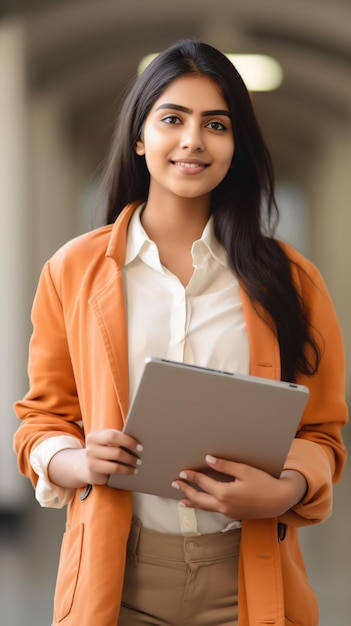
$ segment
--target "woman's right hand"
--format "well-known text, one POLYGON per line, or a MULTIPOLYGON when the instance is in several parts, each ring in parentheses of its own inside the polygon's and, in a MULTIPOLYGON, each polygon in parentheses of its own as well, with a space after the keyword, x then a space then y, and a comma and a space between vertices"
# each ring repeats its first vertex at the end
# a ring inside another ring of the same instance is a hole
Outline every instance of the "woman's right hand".
POLYGON ((105 429, 90 433, 86 438, 86 447, 81 449, 63 449, 53 456, 48 467, 48 475, 51 482, 62 487, 75 488, 83 487, 88 484, 104 485, 108 481, 110 474, 118 473, 128 475, 133 474, 141 463, 140 454, 142 447, 135 439, 117 430, 111 429, 105 429))
POLYGON ((135 439, 117 430, 109 429, 91 432, 86 438, 86 457, 87 469, 91 476, 90 484, 106 484, 110 474, 123 474, 128 475, 133 474, 141 463, 140 454, 142 447, 135 439))

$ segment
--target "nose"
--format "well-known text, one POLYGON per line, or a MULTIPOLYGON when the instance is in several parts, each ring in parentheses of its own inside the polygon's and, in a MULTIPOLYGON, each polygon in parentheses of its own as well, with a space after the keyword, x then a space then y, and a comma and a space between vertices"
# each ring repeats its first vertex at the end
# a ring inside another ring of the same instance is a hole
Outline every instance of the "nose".
POLYGON ((201 128, 194 124, 189 124, 184 127, 184 131, 182 135, 180 145, 182 149, 187 149, 192 152, 199 152, 204 150, 205 148, 202 135, 201 128))

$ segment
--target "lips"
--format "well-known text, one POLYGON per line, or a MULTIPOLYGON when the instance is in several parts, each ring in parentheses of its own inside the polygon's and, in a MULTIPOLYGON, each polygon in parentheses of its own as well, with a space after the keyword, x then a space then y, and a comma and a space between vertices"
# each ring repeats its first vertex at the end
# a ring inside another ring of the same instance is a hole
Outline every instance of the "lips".
POLYGON ((207 167, 207 165, 209 165, 202 161, 198 160, 173 160, 172 163, 176 165, 179 165, 183 167, 188 167, 192 168, 201 167, 207 167))
POLYGON ((186 171, 190 173, 197 173, 202 171, 210 165, 200 160, 188 159, 180 159, 178 160, 171 160, 172 164, 182 171, 186 171))

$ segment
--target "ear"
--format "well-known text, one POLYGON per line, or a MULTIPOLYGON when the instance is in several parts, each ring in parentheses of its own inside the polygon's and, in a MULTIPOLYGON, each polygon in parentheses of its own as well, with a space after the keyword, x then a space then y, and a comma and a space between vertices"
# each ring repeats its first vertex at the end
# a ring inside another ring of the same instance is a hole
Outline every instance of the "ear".
POLYGON ((135 145, 135 151, 137 155, 142 156, 145 154, 145 150, 144 143, 142 139, 143 138, 139 138, 135 145))

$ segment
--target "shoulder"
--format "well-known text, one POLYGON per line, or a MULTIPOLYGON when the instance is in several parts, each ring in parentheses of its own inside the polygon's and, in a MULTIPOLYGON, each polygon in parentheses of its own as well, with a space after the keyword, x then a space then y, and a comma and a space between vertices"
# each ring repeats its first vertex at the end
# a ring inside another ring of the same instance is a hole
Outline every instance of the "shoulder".
POLYGON ((108 225, 93 230, 78 236, 70 240, 61 246, 53 255, 49 260, 50 264, 54 266, 62 263, 74 261, 81 258, 89 257, 93 254, 100 254, 105 256, 112 229, 112 225, 108 225))
POLYGON ((72 239, 62 246, 50 259, 49 263, 52 268, 62 268, 68 266, 81 267, 87 270, 95 265, 99 265, 105 257, 113 258, 119 268, 123 264, 127 234, 128 225, 134 210, 140 205, 140 201, 127 205, 113 224, 106 225, 88 232, 72 239))
POLYGON ((303 280, 303 277, 308 278, 313 281, 316 280, 318 283, 322 278, 320 272, 317 267, 314 263, 295 248, 286 242, 278 241, 279 245, 284 252, 291 264, 293 273, 297 275, 303 280))
POLYGON ((332 305, 330 294, 323 277, 317 266, 311 261, 289 244, 280 241, 278 242, 290 262, 292 279, 298 292, 305 302, 310 307, 327 306, 332 305))
POLYGON ((317 269, 315 265, 305 256, 295 248, 291 245, 285 242, 278 240, 277 242, 284 252, 290 261, 290 262, 299 266, 305 271, 309 271, 313 273, 317 269))
POLYGON ((55 252, 49 260, 47 264, 52 274, 71 272, 76 273, 81 271, 85 272, 94 265, 101 263, 105 256, 111 234, 112 226, 108 225, 88 232, 78 236, 68 241, 55 252))
POLYGON ((76 237, 70 240, 57 250, 47 262, 44 267, 42 274, 54 287, 56 292, 62 297, 66 294, 74 295, 80 293, 86 287, 92 288, 99 285, 100 281, 104 279, 106 272, 111 271, 111 263, 106 258, 106 253, 111 235, 112 226, 108 225, 94 230, 76 237))

